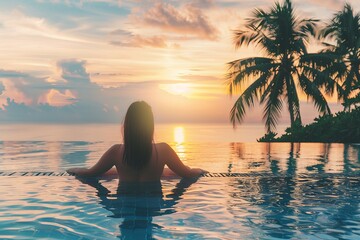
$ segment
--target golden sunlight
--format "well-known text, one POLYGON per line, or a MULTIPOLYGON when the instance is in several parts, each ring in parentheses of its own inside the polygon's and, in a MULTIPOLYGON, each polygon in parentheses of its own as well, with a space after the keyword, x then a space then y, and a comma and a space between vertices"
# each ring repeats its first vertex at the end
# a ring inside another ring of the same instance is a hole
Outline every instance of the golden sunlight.
POLYGON ((184 128, 182 127, 175 127, 174 130, 174 140, 176 144, 180 144, 184 143, 185 137, 184 132, 184 128))
POLYGON ((164 90, 172 94, 177 95, 187 96, 191 95, 192 91, 191 92, 190 84, 186 83, 177 83, 173 84, 161 84, 159 87, 164 90))
POLYGON ((185 140, 184 128, 180 126, 174 128, 174 136, 175 148, 176 152, 180 158, 181 159, 186 161, 186 157, 185 148, 184 144, 185 140))

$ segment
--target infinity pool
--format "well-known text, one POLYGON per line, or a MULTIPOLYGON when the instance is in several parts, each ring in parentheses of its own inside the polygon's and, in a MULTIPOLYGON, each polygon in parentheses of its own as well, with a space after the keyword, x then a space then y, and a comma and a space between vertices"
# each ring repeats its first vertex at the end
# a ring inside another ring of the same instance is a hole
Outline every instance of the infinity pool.
MULTIPOLYGON (((360 239, 360 145, 326 144, 294 144, 228 143, 191 143, 173 144, 172 146, 186 163, 195 167, 201 167, 215 173, 233 173, 233 177, 208 177, 202 177, 197 180, 189 180, 174 178, 163 179, 158 183, 150 183, 146 185, 132 185, 120 183, 115 179, 77 179, 72 176, 23 176, 16 174, 9 176, 0 176, 0 239, 217 239, 360 239)), ((89 142, 5 141, 0 143, 0 171, 5 173, 32 172, 63 172, 67 167, 91 166, 113 142, 89 142)))

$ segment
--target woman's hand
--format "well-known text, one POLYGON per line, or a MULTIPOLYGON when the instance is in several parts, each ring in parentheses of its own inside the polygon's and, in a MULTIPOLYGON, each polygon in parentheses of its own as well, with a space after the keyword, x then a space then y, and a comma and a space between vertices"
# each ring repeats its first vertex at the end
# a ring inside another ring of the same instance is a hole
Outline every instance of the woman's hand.
POLYGON ((114 145, 106 151, 96 164, 90 168, 71 168, 66 171, 70 174, 73 174, 78 176, 89 177, 94 177, 103 175, 105 173, 109 170, 115 165, 114 160, 118 156, 118 152, 120 145, 116 144, 117 145, 114 145))
POLYGON ((196 177, 201 175, 204 174, 208 173, 209 172, 200 168, 193 168, 191 169, 192 175, 193 173, 196 177))
POLYGON ((88 169, 86 168, 69 168, 71 169, 67 169, 66 172, 72 175, 77 175, 82 176, 87 175, 87 173, 88 169))
MULTIPOLYGON (((193 177, 198 177, 204 174, 208 173, 208 171, 198 168, 189 168, 190 173, 191 172, 188 177, 192 178, 193 177)), ((168 168, 164 168, 162 175, 164 177, 169 177, 178 176, 177 174, 170 169, 168 168)))

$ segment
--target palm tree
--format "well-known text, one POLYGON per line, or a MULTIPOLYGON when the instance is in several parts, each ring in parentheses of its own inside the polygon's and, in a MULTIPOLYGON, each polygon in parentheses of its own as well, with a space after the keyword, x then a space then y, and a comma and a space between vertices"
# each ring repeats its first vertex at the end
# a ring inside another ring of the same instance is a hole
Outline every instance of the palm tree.
POLYGON ((315 71, 319 72, 314 65, 316 59, 312 55, 307 53, 306 45, 308 44, 310 37, 314 35, 315 28, 317 20, 313 19, 301 19, 295 15, 292 4, 290 0, 285 0, 283 4, 277 3, 268 11, 260 9, 255 9, 252 17, 248 19, 244 30, 235 30, 234 43, 236 48, 246 45, 253 44, 263 50, 267 56, 263 57, 252 57, 229 62, 228 78, 229 94, 240 91, 240 95, 230 112, 230 117, 234 127, 237 121, 241 123, 244 118, 247 108, 254 106, 254 101, 257 100, 261 104, 265 104, 263 118, 268 132, 275 129, 285 101, 290 115, 291 127, 301 124, 301 119, 298 89, 300 89, 313 101, 319 112, 326 114, 331 113, 326 100, 319 88, 319 83, 312 82, 311 77, 315 71), (250 82, 251 82, 247 88, 242 88, 250 82), (303 71, 306 66, 307 71, 303 71))
POLYGON ((344 110, 350 110, 351 105, 360 102, 360 92, 359 94, 360 86, 360 13, 355 14, 350 4, 345 4, 343 9, 335 14, 331 20, 321 32, 320 35, 323 39, 327 38, 335 41, 335 44, 324 42, 323 43, 326 47, 325 52, 332 53, 338 56, 339 60, 334 66, 334 72, 337 72, 335 79, 340 86, 338 97, 339 100, 343 100, 344 110))

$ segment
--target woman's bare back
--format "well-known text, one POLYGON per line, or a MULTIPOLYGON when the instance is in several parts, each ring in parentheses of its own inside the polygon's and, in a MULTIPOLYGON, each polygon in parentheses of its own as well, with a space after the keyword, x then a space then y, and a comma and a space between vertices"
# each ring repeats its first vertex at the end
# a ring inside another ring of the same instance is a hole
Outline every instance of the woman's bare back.
POLYGON ((155 181, 159 180, 163 172, 165 164, 164 157, 166 154, 164 154, 163 144, 159 143, 160 144, 153 144, 152 155, 149 163, 140 170, 136 170, 124 164, 123 159, 123 154, 124 150, 123 145, 119 144, 117 146, 116 158, 115 165, 119 176, 119 180, 123 181, 136 182, 144 182, 155 181))
POLYGON ((116 167, 118 176, 120 181, 133 182, 143 182, 156 181, 160 180, 164 170, 164 166, 167 165, 172 172, 181 177, 188 177, 186 178, 196 177, 207 171, 205 171, 199 168, 191 168, 183 164, 174 150, 166 143, 153 144, 153 149, 150 162, 140 170, 138 170, 124 164, 123 159, 123 144, 118 144, 114 145, 106 151, 97 163, 90 168, 74 168, 66 170, 70 173, 82 176, 97 176, 102 175, 110 170, 114 166, 116 167))
POLYGON ((158 181, 162 175, 165 165, 180 177, 196 177, 205 171, 198 168, 190 168, 182 163, 175 151, 167 143, 161 143, 153 144, 154 128, 154 117, 150 105, 143 101, 137 101, 130 105, 126 113, 123 128, 123 139, 124 145, 120 144, 114 145, 107 150, 95 165, 90 168, 73 168, 66 170, 70 173, 80 176, 97 176, 102 175, 110 170, 115 166, 120 180, 131 182, 139 182, 158 181), (123 160, 124 155, 127 157, 123 160))

